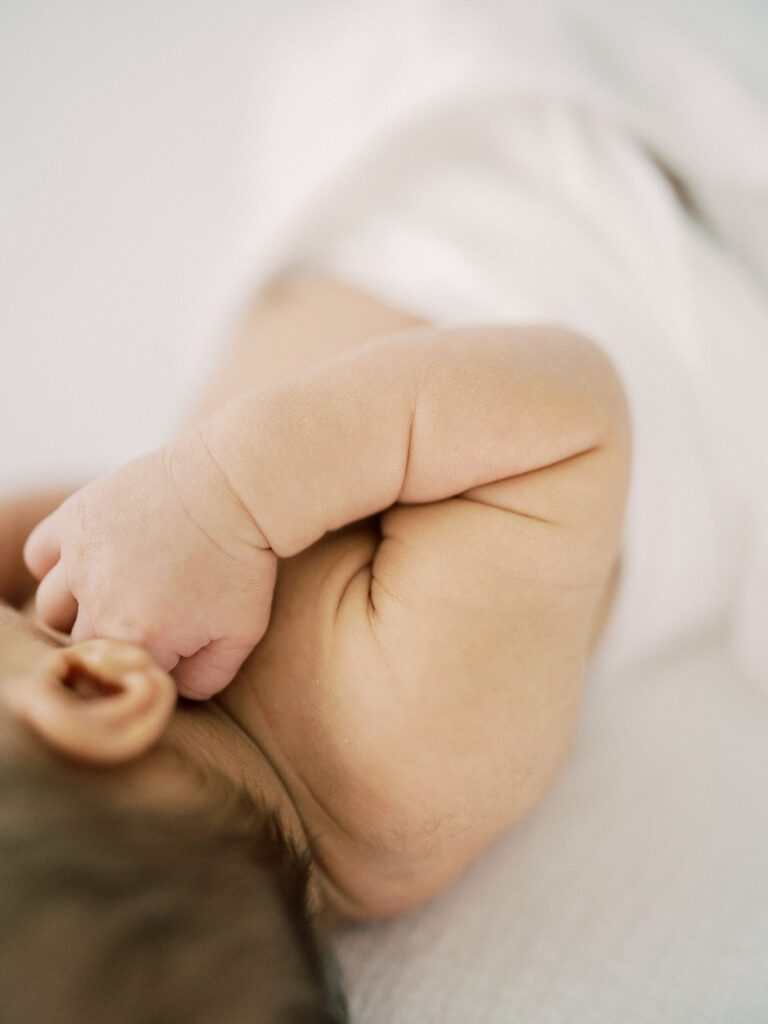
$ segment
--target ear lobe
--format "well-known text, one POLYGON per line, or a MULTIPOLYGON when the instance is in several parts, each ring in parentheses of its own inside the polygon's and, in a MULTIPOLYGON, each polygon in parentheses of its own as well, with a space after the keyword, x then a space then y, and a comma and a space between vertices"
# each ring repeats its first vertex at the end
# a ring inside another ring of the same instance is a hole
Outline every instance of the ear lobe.
POLYGON ((35 673, 19 677, 4 688, 3 697, 12 714, 48 745, 76 761, 106 766, 126 763, 143 754, 159 739, 170 719, 176 700, 175 686, 170 676, 159 668, 147 653, 134 645, 101 638, 52 652, 35 673))

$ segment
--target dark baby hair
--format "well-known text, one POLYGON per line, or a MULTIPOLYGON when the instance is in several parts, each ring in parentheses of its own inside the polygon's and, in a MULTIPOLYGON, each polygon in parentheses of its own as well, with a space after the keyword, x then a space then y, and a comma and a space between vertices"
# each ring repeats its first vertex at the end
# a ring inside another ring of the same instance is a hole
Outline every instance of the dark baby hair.
POLYGON ((329 1024, 346 1020, 345 1000, 325 978, 324 955, 307 908, 308 856, 300 856, 284 836, 274 815, 251 801, 208 822, 198 813, 168 813, 117 805, 47 766, 16 761, 0 763, 0 1016, 4 1024, 254 1024, 329 1024))

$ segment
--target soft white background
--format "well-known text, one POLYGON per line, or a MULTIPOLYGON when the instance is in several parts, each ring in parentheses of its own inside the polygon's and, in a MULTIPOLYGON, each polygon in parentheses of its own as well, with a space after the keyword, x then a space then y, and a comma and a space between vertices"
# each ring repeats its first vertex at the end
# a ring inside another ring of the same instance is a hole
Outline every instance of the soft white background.
POLYGON ((190 385, 190 354, 217 331, 228 287, 251 235, 256 201, 248 181, 253 154, 249 115, 260 32, 273 5, 239 1, 221 5, 198 0, 166 0, 162 3, 4 0, 0 14, 0 486, 85 478, 162 441, 190 385))

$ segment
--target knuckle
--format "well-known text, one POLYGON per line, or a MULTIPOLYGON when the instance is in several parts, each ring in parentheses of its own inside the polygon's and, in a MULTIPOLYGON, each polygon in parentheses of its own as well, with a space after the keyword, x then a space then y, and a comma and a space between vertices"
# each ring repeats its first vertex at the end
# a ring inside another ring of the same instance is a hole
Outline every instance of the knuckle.
POLYGON ((98 637, 98 642, 110 643, 116 649, 119 644, 126 650, 131 649, 138 650, 142 648, 151 647, 156 638, 155 631, 139 619, 115 614, 111 605, 94 609, 91 605, 88 609, 89 616, 94 632, 98 637))

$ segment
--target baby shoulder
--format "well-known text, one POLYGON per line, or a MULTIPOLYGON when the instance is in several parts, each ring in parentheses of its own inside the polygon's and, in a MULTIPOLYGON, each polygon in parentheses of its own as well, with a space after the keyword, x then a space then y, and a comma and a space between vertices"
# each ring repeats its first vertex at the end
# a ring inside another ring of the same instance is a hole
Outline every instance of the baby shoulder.
POLYGON ((371 914, 399 910, 430 897, 459 873, 503 830, 538 802, 560 769, 577 720, 584 677, 616 566, 626 479, 626 453, 618 448, 584 453, 551 467, 431 505, 395 506, 379 517, 379 536, 340 594, 334 610, 334 638, 328 651, 338 701, 332 749, 336 783, 344 779, 344 826, 356 842, 347 848, 347 885, 360 873, 356 892, 371 914))

